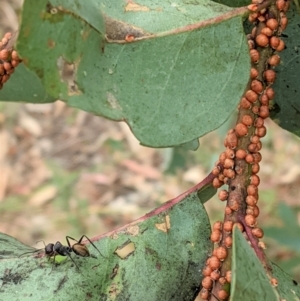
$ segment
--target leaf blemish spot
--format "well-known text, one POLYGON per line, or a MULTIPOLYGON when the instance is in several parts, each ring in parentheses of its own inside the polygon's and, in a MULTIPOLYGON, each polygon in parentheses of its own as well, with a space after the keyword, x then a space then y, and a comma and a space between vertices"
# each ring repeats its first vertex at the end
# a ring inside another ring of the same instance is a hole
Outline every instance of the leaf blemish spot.
POLYGON ((111 276, 110 274, 110 279, 114 279, 117 274, 119 270, 119 266, 120 265, 116 264, 112 271, 111 276))
POLYGON ((170 216, 168 215, 165 216, 165 221, 163 223, 159 223, 155 224, 155 227, 159 230, 165 232, 165 233, 168 232, 171 227, 170 220, 170 216))
POLYGON ((48 39, 47 44, 50 49, 53 49, 55 46, 55 41, 52 39, 48 39))
POLYGON ((140 5, 136 3, 130 1, 126 6, 125 9, 126 13, 128 11, 140 12, 141 11, 147 12, 145 11, 150 11, 150 8, 149 7, 140 5))
POLYGON ((106 35, 106 41, 110 43, 122 43, 131 42, 138 38, 144 37, 149 35, 151 34, 147 32, 143 29, 124 22, 117 20, 105 15, 106 35))
POLYGON ((125 259, 130 256, 130 255, 134 253, 135 249, 135 244, 133 242, 129 241, 124 245, 123 245, 116 249, 115 254, 117 254, 121 259, 125 259))
POLYGON ((135 225, 136 226, 129 226, 127 229, 127 233, 133 236, 135 236, 139 234, 139 226, 135 225))
POLYGON ((117 109, 121 110, 121 108, 116 98, 112 93, 108 92, 107 93, 107 100, 108 104, 112 107, 110 108, 117 109))
POLYGON ((77 67, 75 63, 68 63, 63 57, 59 57, 57 60, 57 68, 58 66, 60 76, 62 81, 66 83, 68 88, 68 92, 69 96, 82 94, 82 93, 79 89, 76 82, 77 68, 75 67, 77 67))

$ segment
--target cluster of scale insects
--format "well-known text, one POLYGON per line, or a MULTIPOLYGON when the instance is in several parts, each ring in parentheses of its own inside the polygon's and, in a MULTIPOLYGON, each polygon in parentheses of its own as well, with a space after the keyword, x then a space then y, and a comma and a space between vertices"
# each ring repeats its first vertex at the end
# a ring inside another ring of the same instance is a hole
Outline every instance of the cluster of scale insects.
MULTIPOLYGON (((216 297, 220 300, 227 300, 229 296, 228 290, 224 286, 231 283, 231 270, 222 273, 220 269, 232 245, 232 232, 234 224, 245 234, 245 227, 250 227, 252 235, 258 239, 263 238, 263 230, 257 226, 257 219, 259 215, 258 200, 258 187, 261 181, 257 174, 260 168, 259 163, 262 158, 260 152, 262 145, 260 139, 266 135, 266 128, 263 121, 269 117, 269 105, 274 96, 274 91, 271 87, 276 78, 276 72, 272 69, 280 63, 280 58, 277 53, 285 49, 285 45, 279 36, 286 27, 288 22, 285 14, 289 7, 289 0, 277 0, 276 5, 279 15, 275 16, 268 7, 257 12, 258 6, 262 4, 265 0, 253 0, 248 9, 252 12, 249 16, 249 21, 255 25, 251 33, 247 37, 252 65, 250 75, 251 81, 250 88, 240 100, 239 109, 243 114, 234 129, 229 130, 224 143, 226 150, 220 156, 212 172, 215 176, 212 186, 219 188, 225 184, 230 184, 230 181, 243 172, 235 162, 242 159, 251 167, 251 174, 247 188, 246 209, 243 222, 236 222, 227 218, 225 222, 218 221, 214 223, 210 240, 217 245, 212 254, 208 259, 202 273, 204 277, 201 284, 202 288, 199 295, 203 300, 208 300, 214 285, 217 281, 225 289, 219 289, 216 297), (261 61, 261 51, 267 47, 270 55, 265 63, 265 69, 262 76, 257 68, 261 61), (239 148, 239 142, 243 139, 250 139, 247 149, 239 148)), ((87 239, 96 250, 104 257, 98 249, 87 236, 83 235, 78 241, 67 235, 67 247, 59 242, 47 244, 44 249, 45 255, 49 258, 54 258, 58 255, 68 256, 78 269, 78 266, 72 257, 71 253, 84 257, 91 257, 86 245, 82 243, 83 237, 87 239), (72 245, 69 240, 73 240, 77 242, 72 245)), ((21 61, 17 53, 9 44, 12 35, 7 32, 0 43, 0 90, 21 61)), ((228 190, 221 190, 218 194, 219 200, 228 202, 224 214, 229 217, 240 209, 240 202, 229 198, 228 190)), ((258 245, 262 249, 266 248, 263 242, 259 240, 258 245)), ((275 287, 278 281, 272 277, 271 282, 275 287)))
MULTIPOLYGON (((260 168, 259 164, 262 158, 260 151, 262 147, 261 139, 266 135, 266 128, 263 121, 269 117, 269 108, 270 102, 274 97, 274 91, 271 87, 275 80, 276 74, 273 68, 281 62, 278 53, 285 48, 285 44, 279 37, 287 25, 287 18, 285 14, 289 7, 289 1, 277 0, 276 5, 272 10, 268 7, 257 12, 258 6, 262 4, 265 0, 253 0, 248 7, 250 11, 249 21, 255 25, 251 33, 247 36, 252 66, 250 74, 251 82, 249 88, 244 94, 240 101, 239 108, 239 119, 234 129, 229 130, 224 142, 226 149, 219 157, 212 172, 215 176, 212 186, 219 188, 225 184, 230 185, 231 180, 245 172, 237 162, 244 160, 250 174, 246 190, 245 205, 243 210, 239 201, 231 197, 228 190, 220 190, 218 196, 221 201, 228 201, 225 210, 225 219, 224 223, 220 221, 214 223, 210 239, 216 245, 212 255, 207 260, 206 264, 202 271, 204 277, 201 284, 202 288, 199 295, 203 300, 208 300, 217 281, 219 288, 214 296, 219 300, 227 300, 229 296, 229 291, 231 280, 231 270, 221 270, 222 263, 226 258, 232 245, 232 232, 234 226, 238 227, 249 241, 249 232, 256 242, 258 248, 265 249, 265 244, 258 240, 264 237, 263 230, 257 226, 257 219, 259 215, 258 198, 258 188, 260 181, 258 174, 260 168), (243 211, 243 220, 238 220, 232 216, 240 210, 243 211), (239 146, 247 139, 247 148, 239 146), (268 54, 267 59, 261 55, 265 50, 268 54), (278 15, 273 14, 274 8, 278 15), (259 71, 263 65, 263 72, 259 71)), ((273 286, 278 286, 277 279, 271 277, 270 281, 273 286)))
POLYGON ((12 33, 6 33, 0 42, 0 90, 2 89, 4 82, 5 84, 13 73, 14 73, 15 69, 19 64, 21 60, 20 59, 16 50, 14 50, 12 46, 8 45, 12 37, 12 33))
POLYGON ((66 236, 66 239, 68 246, 62 245, 62 243, 58 241, 55 244, 51 243, 45 245, 45 248, 36 250, 32 252, 26 252, 19 256, 21 256, 25 255, 25 254, 38 252, 42 250, 44 250, 45 255, 49 258, 53 258, 53 262, 55 263, 55 258, 57 255, 64 256, 68 256, 79 270, 78 266, 72 257, 71 254, 72 252, 77 255, 81 257, 92 257, 96 258, 95 256, 91 255, 86 245, 81 242, 85 238, 89 241, 92 246, 98 251, 101 256, 105 258, 100 251, 94 244, 86 235, 82 235, 82 236, 78 241, 70 236, 66 236), (76 241, 76 243, 72 245, 70 242, 70 240, 76 241))

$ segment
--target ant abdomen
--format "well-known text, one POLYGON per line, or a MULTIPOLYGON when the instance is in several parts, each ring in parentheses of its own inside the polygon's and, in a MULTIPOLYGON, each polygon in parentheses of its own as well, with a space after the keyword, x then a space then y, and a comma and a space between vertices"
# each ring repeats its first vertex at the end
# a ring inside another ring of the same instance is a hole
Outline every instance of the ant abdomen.
POLYGON ((83 257, 90 257, 90 255, 89 251, 85 245, 79 244, 74 244, 72 247, 73 252, 77 255, 83 257))

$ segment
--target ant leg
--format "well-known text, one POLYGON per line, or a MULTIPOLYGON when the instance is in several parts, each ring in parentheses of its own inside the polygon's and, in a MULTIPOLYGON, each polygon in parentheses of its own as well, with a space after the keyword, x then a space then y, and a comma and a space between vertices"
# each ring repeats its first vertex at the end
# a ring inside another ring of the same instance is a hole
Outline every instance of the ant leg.
POLYGON ((70 253, 71 252, 68 252, 66 253, 69 258, 70 258, 77 268, 79 270, 80 270, 78 266, 72 257, 70 253))
MULTIPOLYGON (((56 266, 57 264, 55 260, 55 259, 57 255, 58 254, 55 254, 52 260, 52 264, 51 273, 53 270, 55 265, 56 266)), ((67 256, 73 261, 73 262, 78 270, 79 270, 79 267, 78 266, 71 256, 69 252, 67 256)), ((48 262, 51 258, 52 257, 48 257, 48 262)))
POLYGON ((86 245, 79 242, 75 239, 69 236, 66 236, 66 239, 68 243, 69 247, 69 252, 73 252, 77 255, 83 257, 87 257, 91 256, 88 249, 86 245), (69 240, 73 240, 77 242, 75 243, 72 246, 69 240))
POLYGON ((52 255, 54 256, 49 256, 48 254, 47 259, 49 263, 50 260, 51 263, 51 267, 52 265, 51 269, 51 273, 53 271, 55 264, 56 266, 55 262, 55 258, 57 254, 52 255))
POLYGON ((72 250, 72 247, 70 243, 69 239, 76 241, 77 243, 79 242, 75 239, 69 236, 66 236, 66 240, 68 244, 68 245, 72 250))
POLYGON ((79 239, 78 243, 82 243, 80 242, 84 239, 82 238, 86 238, 90 243, 99 253, 102 257, 107 259, 108 258, 104 256, 100 251, 94 244, 86 235, 81 235, 83 236, 79 239))
POLYGON ((85 238, 91 243, 91 244, 99 253, 102 257, 107 259, 108 258, 104 256, 100 251, 94 244, 86 235, 82 235, 82 237, 78 240, 75 239, 69 236, 66 236, 66 239, 69 247, 73 250, 74 246, 77 245, 82 245, 81 243, 84 237, 85 238), (76 241, 76 245, 75 243, 72 247, 69 240, 73 240, 76 241))
MULTIPOLYGON (((51 272, 53 271, 55 264, 56 266, 55 260, 56 254, 54 254, 54 258, 53 258, 51 272)), ((48 259, 48 261, 52 258, 49 256, 48 259)))
MULTIPOLYGON (((53 257, 53 264, 52 268, 53 270, 53 266, 56 265, 55 259, 57 255, 66 256, 68 256, 72 261, 77 268, 79 270, 80 270, 78 266, 72 257, 69 251, 66 251, 65 255, 59 254, 60 253, 55 253, 53 257)), ((52 259, 50 258, 52 257, 48 257, 48 260, 52 259)))

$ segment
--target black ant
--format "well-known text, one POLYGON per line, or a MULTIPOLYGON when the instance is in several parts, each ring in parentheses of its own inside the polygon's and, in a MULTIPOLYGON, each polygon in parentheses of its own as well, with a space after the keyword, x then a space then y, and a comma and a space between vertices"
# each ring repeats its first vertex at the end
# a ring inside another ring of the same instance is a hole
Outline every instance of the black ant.
MULTIPOLYGON (((64 256, 68 256, 79 270, 78 266, 72 257, 71 254, 73 252, 77 255, 83 257, 89 257, 98 258, 92 255, 91 255, 86 245, 81 243, 84 237, 85 238, 91 243, 91 244, 100 254, 102 257, 106 258, 86 235, 82 235, 82 236, 78 241, 70 236, 66 236, 66 240, 69 246, 65 246, 61 244, 58 240, 55 244, 51 243, 47 244, 44 249, 45 253, 45 255, 49 258, 54 257, 54 263, 55 261, 55 257, 58 255, 64 256), (71 244, 69 240, 73 240, 77 242, 76 243, 72 245, 71 244)), ((33 251, 36 252, 41 250, 43 249, 41 249, 33 251)), ((21 256, 25 254, 28 254, 24 252, 21 256)))

